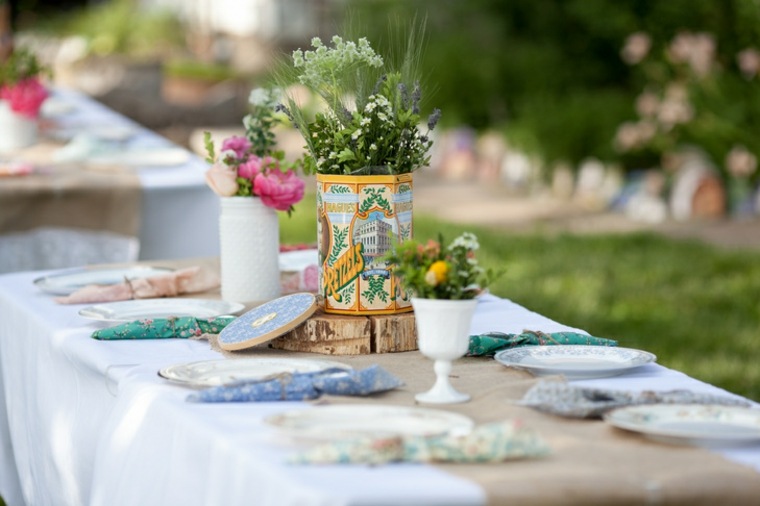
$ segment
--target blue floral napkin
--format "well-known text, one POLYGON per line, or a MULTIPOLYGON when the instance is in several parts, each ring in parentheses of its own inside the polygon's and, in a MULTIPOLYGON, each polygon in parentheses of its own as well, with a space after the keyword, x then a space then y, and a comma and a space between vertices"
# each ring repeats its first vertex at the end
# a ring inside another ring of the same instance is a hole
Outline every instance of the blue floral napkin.
POLYGON ((188 395, 187 402, 240 402, 295 401, 315 399, 323 394, 350 396, 364 396, 397 388, 403 385, 402 381, 377 365, 373 365, 364 369, 347 371, 343 369, 333 368, 317 372, 301 373, 285 373, 269 378, 254 380, 246 380, 203 390, 188 395))
POLYGON ((393 462, 440 462, 473 463, 498 462, 515 459, 541 457, 549 454, 549 448, 534 431, 526 427, 517 419, 478 426, 466 435, 447 435, 432 437, 396 437, 364 438, 326 443, 292 455, 287 461, 292 464, 366 464, 375 465, 393 462))

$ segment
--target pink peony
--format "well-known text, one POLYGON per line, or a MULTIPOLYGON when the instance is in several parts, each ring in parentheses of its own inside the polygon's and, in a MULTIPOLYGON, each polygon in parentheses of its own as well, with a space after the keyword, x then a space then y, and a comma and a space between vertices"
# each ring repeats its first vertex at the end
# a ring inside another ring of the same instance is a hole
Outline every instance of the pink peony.
POLYGON ((7 85, 0 88, 0 98, 8 101, 10 105, 11 110, 19 114, 32 118, 36 118, 44 101, 48 96, 48 92, 37 78, 29 78, 20 81, 13 85, 7 85))
POLYGON ((238 166, 237 173, 238 177, 239 177, 253 181, 256 175, 260 173, 264 161, 255 155, 250 155, 246 161, 242 163, 238 166))
POLYGON ((222 152, 230 150, 234 152, 237 159, 241 159, 245 158, 246 153, 251 149, 252 145, 250 141, 247 138, 238 136, 232 136, 232 137, 225 139, 222 144, 222 152))
POLYGON ((273 170, 266 173, 261 172, 255 176, 254 183, 254 193, 260 197, 265 205, 281 211, 286 211, 290 209, 292 205, 298 202, 303 198, 304 192, 304 182, 296 176, 292 169, 284 173, 278 170, 273 170))
POLYGON ((217 194, 224 197, 233 196, 237 193, 239 187, 236 178, 235 171, 221 163, 215 163, 206 171, 205 176, 206 181, 209 187, 217 194))

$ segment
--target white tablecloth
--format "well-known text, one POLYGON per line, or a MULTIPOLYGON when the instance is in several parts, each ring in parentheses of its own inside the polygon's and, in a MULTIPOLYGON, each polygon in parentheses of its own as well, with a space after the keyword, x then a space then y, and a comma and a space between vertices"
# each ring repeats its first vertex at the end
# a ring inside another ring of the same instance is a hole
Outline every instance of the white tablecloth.
MULTIPOLYGON (((178 362, 220 358, 205 342, 183 340, 102 342, 88 337, 102 323, 86 321, 76 313, 82 306, 61 306, 33 286, 31 281, 42 273, 15 273, 0 276, 0 362, 4 400, 0 405, 0 493, 11 506, 23 504, 46 505, 213 505, 436 504, 481 505, 486 500, 483 491, 473 483, 426 465, 296 467, 282 464, 290 449, 282 445, 273 429, 261 423, 264 416, 303 405, 299 403, 196 404, 184 402, 188 390, 167 383, 156 375, 157 369, 178 362)), ((487 295, 479 303, 470 332, 518 332, 525 328, 547 331, 573 330, 506 300, 487 295)), ((654 363, 631 374, 614 378, 582 381, 583 384, 636 390, 681 388, 731 395, 726 392, 654 363)), ((760 445, 720 451, 726 458, 752 466, 760 473, 760 445)))
MULTIPOLYGON (((206 161, 186 150, 187 161, 174 165, 162 165, 144 166, 136 162, 132 165, 138 176, 143 190, 140 228, 138 236, 140 247, 139 258, 144 260, 188 258, 219 255, 218 231, 219 199, 206 185, 203 175, 207 167, 206 161)), ((117 138, 118 130, 131 132, 131 136, 122 140, 119 150, 142 152, 149 150, 182 149, 170 141, 143 127, 84 94, 65 89, 55 89, 50 99, 55 108, 50 109, 49 119, 55 122, 57 131, 67 133, 71 136, 96 136, 117 138)))

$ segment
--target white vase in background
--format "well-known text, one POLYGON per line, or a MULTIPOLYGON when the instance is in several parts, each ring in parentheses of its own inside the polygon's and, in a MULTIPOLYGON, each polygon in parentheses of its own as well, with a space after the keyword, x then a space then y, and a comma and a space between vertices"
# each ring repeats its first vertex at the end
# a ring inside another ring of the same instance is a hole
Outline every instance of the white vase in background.
POLYGON ((37 119, 22 115, 12 111, 8 102, 4 100, 0 100, 0 154, 10 153, 16 150, 36 144, 38 135, 38 124, 37 119))
POLYGON ((222 299, 235 302, 263 302, 277 298, 281 295, 279 264, 279 225, 277 211, 264 205, 261 199, 256 197, 222 197, 220 213, 220 246, 221 292, 222 299))
POLYGON ((465 355, 468 349, 470 325, 477 304, 477 300, 448 300, 412 298, 411 302, 414 309, 419 349, 421 353, 435 361, 434 367, 436 378, 435 384, 429 391, 416 395, 415 399, 420 402, 440 404, 465 402, 471 397, 454 389, 449 380, 453 361, 465 355))

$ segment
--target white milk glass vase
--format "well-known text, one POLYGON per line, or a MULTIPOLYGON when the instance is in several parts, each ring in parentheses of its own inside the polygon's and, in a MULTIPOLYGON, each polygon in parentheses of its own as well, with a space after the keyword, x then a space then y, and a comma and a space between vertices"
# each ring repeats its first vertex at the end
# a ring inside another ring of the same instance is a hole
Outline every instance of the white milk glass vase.
POLYGON ((458 403, 468 401, 471 397, 454 389, 449 379, 453 361, 465 355, 468 349, 470 325, 477 303, 475 299, 463 300, 452 300, 411 298, 414 311, 420 352, 427 357, 433 359, 436 378, 435 383, 429 391, 415 395, 415 399, 420 402, 439 404, 458 403))
POLYGON ((33 145, 37 142, 38 134, 38 124, 37 119, 16 113, 10 108, 10 104, 5 100, 0 100, 0 154, 10 153, 16 150, 33 145))
POLYGON ((279 225, 277 212, 264 204, 259 197, 222 197, 220 213, 220 246, 221 292, 222 299, 235 302, 264 302, 281 296, 281 288, 279 268, 279 225))

